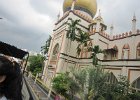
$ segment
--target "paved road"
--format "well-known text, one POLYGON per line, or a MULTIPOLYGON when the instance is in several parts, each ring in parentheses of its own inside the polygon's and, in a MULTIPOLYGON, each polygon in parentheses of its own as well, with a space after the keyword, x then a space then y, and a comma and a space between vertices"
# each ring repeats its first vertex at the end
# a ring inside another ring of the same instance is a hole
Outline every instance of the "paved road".
POLYGON ((28 91, 27 87, 25 83, 25 81, 23 81, 22 93, 23 95, 23 100, 30 100, 29 97, 30 99, 30 95, 28 91))
MULTIPOLYGON (((48 93, 45 91, 43 90, 45 89, 41 89, 43 88, 36 83, 34 85, 34 80, 31 78, 25 77, 26 80, 28 85, 29 85, 29 86, 31 90, 35 96, 34 98, 36 98, 36 100, 47 100, 48 93)), ((48 100, 54 100, 53 97, 49 97, 51 98, 48 100)))

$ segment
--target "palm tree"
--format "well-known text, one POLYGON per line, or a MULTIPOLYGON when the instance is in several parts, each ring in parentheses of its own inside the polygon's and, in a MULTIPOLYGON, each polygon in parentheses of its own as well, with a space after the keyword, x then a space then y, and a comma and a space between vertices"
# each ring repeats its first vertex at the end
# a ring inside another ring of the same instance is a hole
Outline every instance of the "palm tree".
POLYGON ((68 27, 69 25, 67 32, 67 37, 70 41, 71 39, 70 43, 69 50, 71 46, 71 41, 75 41, 75 40, 79 43, 77 47, 77 53, 79 57, 81 51, 81 47, 82 45, 86 46, 87 45, 87 41, 91 40, 90 39, 89 34, 83 31, 79 28, 76 26, 79 24, 80 20, 72 20, 70 17, 71 23, 68 23, 68 27))
POLYGON ((70 52, 71 45, 71 42, 76 40, 77 35, 77 31, 78 33, 80 29, 76 26, 79 24, 80 20, 72 20, 70 17, 70 21, 72 22, 66 24, 68 24, 67 36, 66 37, 68 38, 68 42, 69 48, 68 48, 70 52), (69 40, 70 40, 70 41, 69 42, 69 40))
POLYGON ((87 46, 87 41, 91 40, 90 39, 89 34, 79 29, 79 32, 77 33, 79 33, 76 39, 77 42, 79 43, 77 47, 77 53, 79 57, 81 50, 82 46, 87 46))
POLYGON ((41 50, 43 53, 44 54, 48 53, 49 48, 51 41, 52 38, 49 34, 49 38, 47 40, 45 45, 43 46, 41 46, 41 50))
POLYGON ((70 18, 69 18, 71 22, 66 24, 68 25, 67 35, 67 38, 71 40, 72 41, 74 41, 76 38, 76 32, 80 30, 79 29, 77 26, 79 24, 80 20, 73 20, 70 18))
MULTIPOLYGON (((100 92, 98 91, 100 86, 97 84, 96 83, 94 87, 93 84, 93 82, 99 83, 98 82, 105 79, 104 75, 102 74, 100 78, 99 75, 102 70, 101 68, 96 68, 98 69, 94 69, 92 70, 96 72, 96 74, 92 75, 93 73, 90 71, 86 72, 88 71, 84 70, 80 71, 80 73, 77 73, 78 74, 72 72, 73 74, 74 79, 76 80, 81 88, 81 90, 80 94, 83 99, 86 99, 91 96, 92 97, 93 97, 93 89, 95 93, 96 91, 96 95, 97 94, 100 92), (85 88, 87 92, 85 95, 85 88), (93 86, 91 89, 90 86, 93 86), (89 86, 88 88, 86 87, 89 86), (90 94, 91 92, 91 95, 90 94)), ((74 20, 76 21, 71 20, 71 23, 68 23, 69 26, 67 32, 67 38, 72 41, 77 41, 79 43, 77 47, 77 53, 79 57, 81 50, 82 45, 83 46, 87 46, 87 41, 91 40, 90 39, 89 34, 83 31, 79 28, 76 27, 80 21, 81 20, 74 20)), ((95 46, 94 48, 91 47, 87 49, 92 52, 93 64, 93 65, 97 66, 98 65, 98 61, 97 54, 102 53, 101 48, 100 50, 99 46, 95 46)), ((70 41, 70 45, 69 48, 70 50, 71 43, 70 41)), ((77 71, 79 72, 79 70, 77 71)))
POLYGON ((91 100, 96 97, 101 96, 102 98, 102 96, 106 91, 106 78, 108 74, 109 73, 103 72, 105 71, 101 68, 103 67, 98 67, 98 71, 97 68, 93 67, 87 67, 89 68, 80 69, 76 69, 71 71, 72 76, 75 81, 75 83, 77 83, 80 89, 78 92, 78 96, 79 95, 81 100, 91 100))
POLYGON ((97 54, 102 53, 104 52, 98 47, 100 46, 96 45, 95 45, 93 49, 92 47, 88 49, 88 50, 92 52, 92 61, 93 59, 92 63, 96 68, 98 64, 98 61, 97 54))
MULTIPOLYGON (((79 28, 76 26, 79 24, 80 20, 72 20, 70 17, 71 23, 68 23, 68 27, 69 25, 67 32, 67 38, 72 41, 76 41, 75 40, 79 43, 77 47, 77 53, 79 57, 81 51, 81 47, 82 45, 87 46, 87 41, 91 40, 90 39, 89 34, 83 31, 79 28)), ((89 49, 87 50, 92 52, 93 64, 93 65, 97 65, 98 63, 98 61, 97 54, 102 53, 104 52, 98 47, 100 46, 94 46, 94 48, 90 47, 91 48, 87 48, 89 49)), ((71 41, 70 43, 69 50, 71 46, 71 41)))
MULTIPOLYGON (((66 36, 68 39, 68 47, 66 51, 66 53, 68 53, 68 58, 69 60, 69 54, 70 56, 69 52, 70 53, 71 43, 71 42, 76 40, 77 35, 77 31, 78 33, 80 29, 76 26, 79 24, 80 20, 74 20, 70 18, 69 17, 70 23, 67 23, 68 27, 68 30, 66 30, 67 32, 66 36), (67 52, 67 51, 68 51, 68 52, 67 52)), ((68 62, 67 60, 67 65, 68 63, 68 62)))

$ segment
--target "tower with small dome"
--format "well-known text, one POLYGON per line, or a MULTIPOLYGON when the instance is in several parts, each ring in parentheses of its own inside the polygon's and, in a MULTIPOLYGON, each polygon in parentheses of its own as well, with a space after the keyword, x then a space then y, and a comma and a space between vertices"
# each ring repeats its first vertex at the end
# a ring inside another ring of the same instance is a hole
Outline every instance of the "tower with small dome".
POLYGON ((54 76, 58 73, 69 71, 70 67, 73 66, 77 68, 81 68, 85 67, 85 68, 92 65, 92 60, 91 56, 92 52, 89 52, 86 48, 89 46, 95 47, 93 46, 98 45, 103 51, 104 49, 104 54, 100 55, 98 55, 100 60, 100 62, 104 67, 105 71, 107 71, 112 72, 114 76, 111 77, 118 79, 119 74, 120 75, 127 76, 131 84, 133 84, 140 80, 140 33, 139 29, 136 28, 136 17, 134 14, 132 21, 132 28, 130 28, 131 31, 119 34, 115 34, 114 31, 115 26, 112 24, 109 28, 109 33, 107 33, 107 26, 105 23, 100 11, 96 18, 95 16, 97 11, 97 4, 96 0, 64 0, 63 7, 63 16, 58 18, 57 22, 55 23, 55 27, 53 30, 51 43, 49 49, 48 55, 48 59, 46 61, 43 74, 45 76, 43 79, 45 83, 49 85, 54 76), (80 22, 77 27, 81 29, 83 31, 90 35, 91 40, 87 41, 87 47, 83 46, 81 47, 81 51, 79 56, 77 56, 76 49, 78 45, 78 42, 69 40, 66 36, 67 32, 68 24, 66 23, 69 23, 71 19, 76 20, 80 20, 80 22), (71 42, 71 47, 69 43, 70 43, 71 42))

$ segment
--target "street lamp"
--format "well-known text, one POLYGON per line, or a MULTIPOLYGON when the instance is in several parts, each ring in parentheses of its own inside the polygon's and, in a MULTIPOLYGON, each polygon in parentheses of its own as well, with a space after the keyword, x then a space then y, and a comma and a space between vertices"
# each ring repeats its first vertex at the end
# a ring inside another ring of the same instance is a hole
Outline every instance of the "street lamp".
POLYGON ((4 19, 2 18, 0 18, 0 19, 4 19))

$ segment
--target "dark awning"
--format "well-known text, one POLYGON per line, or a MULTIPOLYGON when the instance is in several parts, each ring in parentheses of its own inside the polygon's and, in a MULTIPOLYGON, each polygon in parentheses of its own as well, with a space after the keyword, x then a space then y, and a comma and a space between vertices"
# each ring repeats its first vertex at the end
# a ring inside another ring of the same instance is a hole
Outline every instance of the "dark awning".
POLYGON ((110 48, 108 49, 104 49, 105 52, 118 52, 118 50, 114 48, 110 48))
POLYGON ((17 48, 18 47, 13 46, 9 44, 7 44, 3 42, 0 41, 0 53, 6 55, 11 56, 16 58, 23 59, 23 57, 27 54, 29 53, 27 52, 22 50, 17 48))

